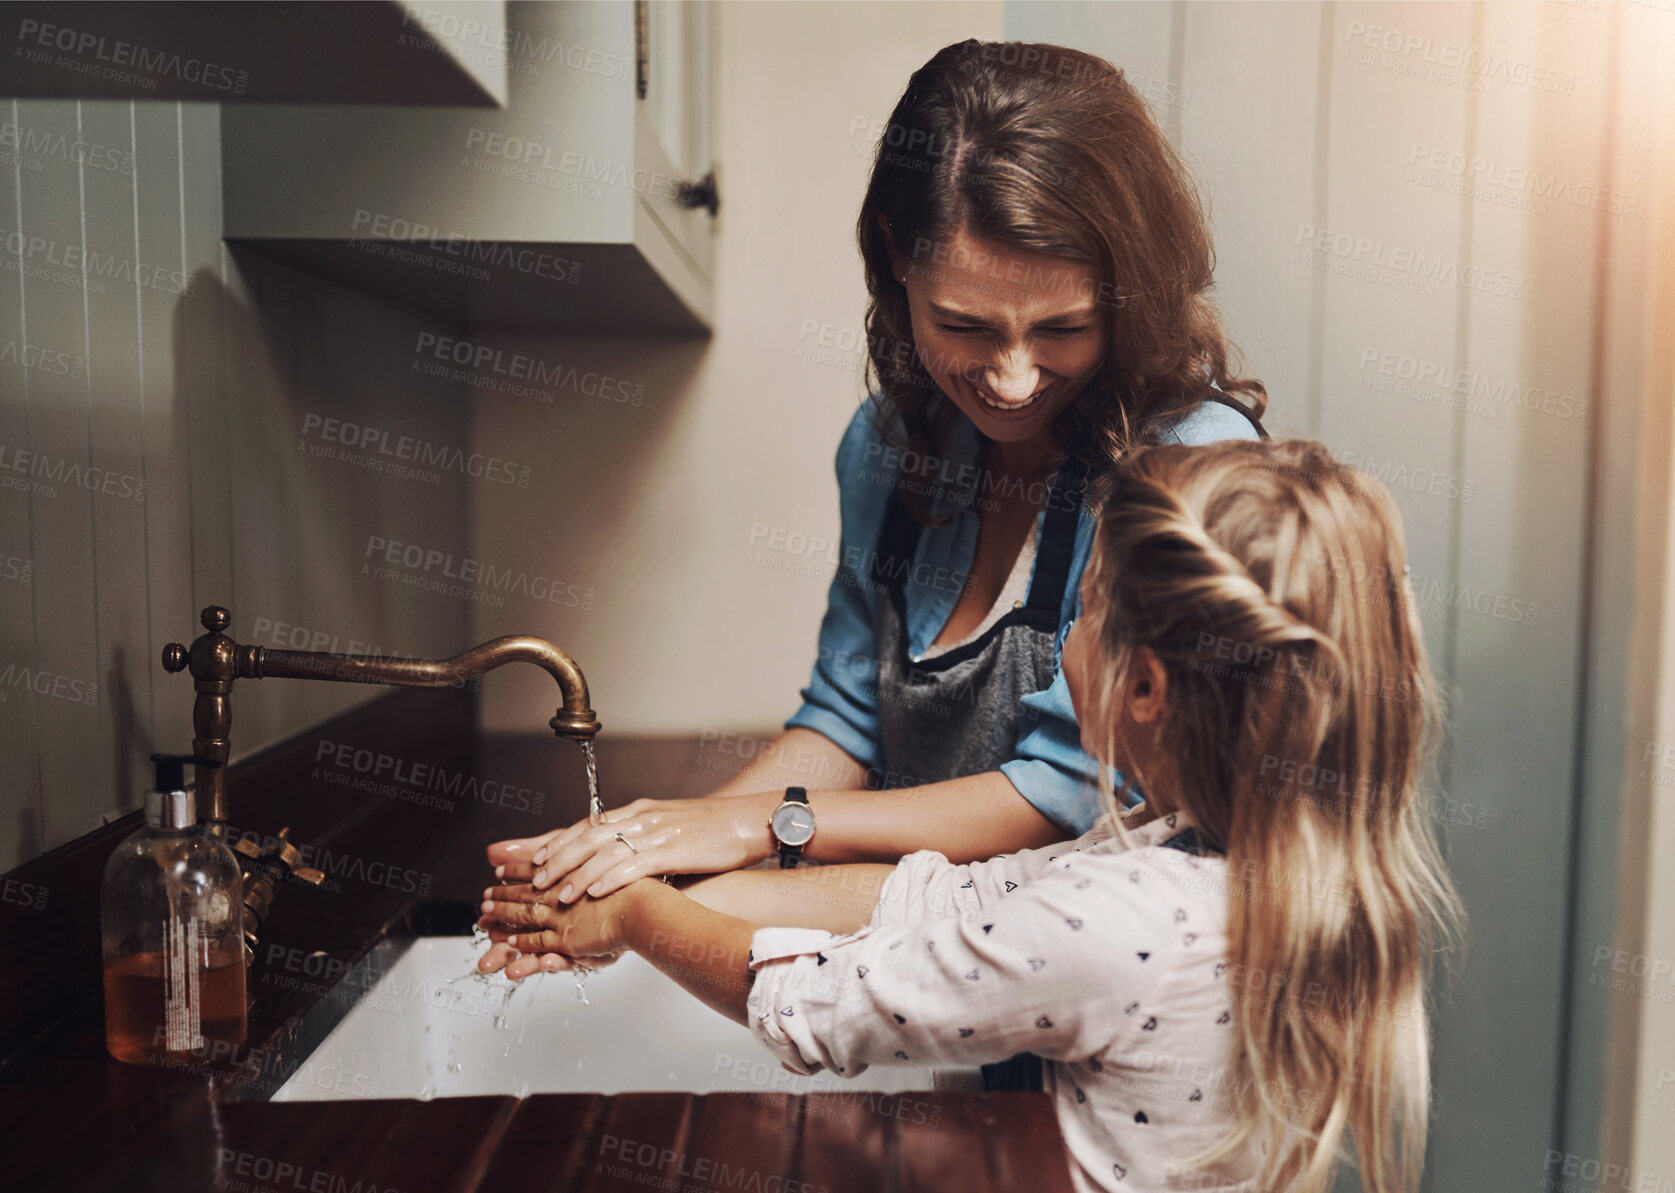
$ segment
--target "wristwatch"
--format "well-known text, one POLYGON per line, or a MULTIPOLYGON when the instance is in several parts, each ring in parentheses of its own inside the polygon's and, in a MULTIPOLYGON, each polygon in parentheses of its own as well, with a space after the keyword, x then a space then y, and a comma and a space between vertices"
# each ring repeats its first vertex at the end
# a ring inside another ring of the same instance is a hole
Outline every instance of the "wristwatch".
POLYGON ((803 849, 815 832, 815 818, 807 799, 806 789, 802 787, 787 787, 783 801, 775 810, 769 822, 770 829, 778 843, 781 869, 795 868, 801 860, 803 849))

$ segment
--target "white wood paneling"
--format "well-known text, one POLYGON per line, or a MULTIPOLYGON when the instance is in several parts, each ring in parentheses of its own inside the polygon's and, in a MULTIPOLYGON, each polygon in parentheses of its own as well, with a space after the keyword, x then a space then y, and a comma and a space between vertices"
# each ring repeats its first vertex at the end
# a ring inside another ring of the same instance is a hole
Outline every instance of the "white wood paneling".
POLYGON ((1258 5, 1216 2, 1183 6, 1184 50, 1182 77, 1160 93, 1179 107, 1182 144, 1205 194, 1217 245, 1216 293, 1230 338, 1241 347, 1261 346, 1248 371, 1262 380, 1271 399, 1264 422, 1274 434, 1309 431, 1309 393, 1314 344, 1312 313, 1318 278, 1292 264, 1299 228, 1316 223, 1316 162, 1324 147, 1317 143, 1319 31, 1326 6, 1316 3, 1258 5))
MULTIPOLYGON (((419 322, 279 266, 260 265, 252 278, 222 250, 219 109, 209 104, 29 101, 5 104, 0 206, 6 272, 0 276, 0 435, 7 477, 43 487, 0 489, 0 676, 0 751, 11 774, 0 802, 0 869, 7 869, 138 805, 152 751, 191 748, 191 677, 161 672, 160 646, 197 637, 200 606, 229 604, 236 639, 274 644, 273 625, 291 626, 335 650, 360 642, 396 653, 453 653, 466 647, 467 607, 390 585, 368 586, 353 575, 368 526, 421 526, 438 549, 464 555, 466 504, 458 476, 433 486, 392 478, 370 467, 298 454, 304 411, 470 449, 464 385, 410 372, 419 322), (18 451, 39 468, 38 475, 14 472, 18 451)), ((348 685, 243 681, 234 695, 235 759, 377 693, 348 685)))
MULTIPOLYGON (((109 753, 99 739, 103 724, 98 712, 98 681, 91 531, 94 495, 84 483, 90 461, 88 391, 86 380, 38 370, 29 379, 27 406, 28 449, 40 470, 29 474, 35 490, 29 497, 31 536, 42 565, 37 578, 33 667, 37 725, 41 739, 63 744, 39 756, 47 838, 63 839, 89 829, 105 805, 100 752, 109 753)), ((48 150, 33 157, 40 167, 19 172, 19 226, 29 239, 21 298, 27 339, 58 350, 74 350, 86 341, 85 285, 102 285, 86 267, 82 229, 80 171, 71 156, 48 150)), ((19 122, 55 144, 79 139, 75 103, 19 102, 19 122)))
MULTIPOLYGON (((1218 298, 1228 328, 1272 393, 1271 428, 1316 435, 1390 484, 1403 515, 1432 658, 1453 694, 1440 826, 1475 929, 1467 969, 1443 1009, 1436 1047, 1436 1113, 1427 1188, 1533 1187, 1566 1112, 1559 1087, 1565 1076, 1565 984, 1578 708, 1590 392, 1603 227, 1634 217, 1609 210, 1637 181, 1610 171, 1609 141, 1651 120, 1611 108, 1613 5, 1460 4, 1008 4, 1008 37, 1066 43, 1104 55, 1136 76, 1164 70, 1178 104, 1180 146, 1208 191, 1218 243, 1218 298), (1610 191, 1604 215, 1590 206, 1596 186, 1610 191)), ((1668 14, 1645 11, 1628 18, 1646 25, 1668 14)))
MULTIPOLYGON (((19 857, 39 852, 45 839, 45 810, 41 793, 35 700, 29 686, 12 683, 19 671, 34 667, 35 583, 39 570, 30 523, 31 497, 11 485, 28 478, 8 474, 0 494, 0 676, 7 681, 0 689, 0 757, 16 761, 8 768, 6 812, 0 819, 0 857, 19 857)), ((28 400, 33 371, 28 364, 23 295, 26 240, 20 225, 19 210, 22 158, 16 153, 0 175, 0 228, 6 233, 3 256, 5 271, 0 277, 0 343, 8 348, 0 362, 0 437, 7 470, 16 469, 17 453, 28 451, 28 400)), ((0 107, 12 129, 20 128, 17 100, 0 107)))
MULTIPOLYGON (((78 352, 86 357, 85 381, 90 413, 90 459, 93 466, 117 477, 115 494, 100 494, 93 502, 92 548, 95 564, 96 648, 100 664, 100 728, 92 747, 113 753, 98 813, 125 806, 149 773, 146 756, 153 675, 148 619, 146 535, 144 424, 141 392, 140 295, 136 286, 113 281, 88 291, 86 337, 78 352)), ((80 139, 87 148, 81 168, 84 222, 89 257, 133 261, 136 249, 133 108, 127 103, 84 101, 80 106, 80 139)))

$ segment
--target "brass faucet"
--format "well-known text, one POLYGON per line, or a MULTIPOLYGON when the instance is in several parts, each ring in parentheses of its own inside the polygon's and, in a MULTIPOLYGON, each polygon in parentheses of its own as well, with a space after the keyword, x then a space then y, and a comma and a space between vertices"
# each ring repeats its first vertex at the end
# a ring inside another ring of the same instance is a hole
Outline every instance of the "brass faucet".
POLYGON ((194 753, 224 764, 195 768, 194 780, 199 809, 208 809, 207 821, 225 825, 228 815, 224 776, 230 750, 231 688, 237 678, 285 677, 343 682, 425 687, 455 686, 510 662, 527 662, 540 667, 555 679, 562 694, 562 705, 548 723, 558 736, 588 743, 600 730, 582 672, 567 652, 542 639, 522 635, 496 638, 448 659, 428 660, 282 650, 239 644, 222 633, 232 621, 228 609, 212 605, 202 610, 200 620, 207 632, 188 646, 170 642, 162 650, 162 665, 170 674, 190 668, 197 694, 194 706, 194 753))

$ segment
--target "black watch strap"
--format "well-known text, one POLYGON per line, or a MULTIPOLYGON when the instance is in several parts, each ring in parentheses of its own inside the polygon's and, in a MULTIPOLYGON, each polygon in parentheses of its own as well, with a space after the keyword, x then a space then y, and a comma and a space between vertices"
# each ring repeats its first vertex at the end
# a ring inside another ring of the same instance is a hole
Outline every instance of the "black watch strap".
MULTIPOLYGON (((791 845, 780 842, 779 849, 780 869, 796 868, 801 861, 804 847, 800 845, 791 845)), ((783 802, 795 802, 808 805, 806 788, 793 786, 786 789, 783 802)))

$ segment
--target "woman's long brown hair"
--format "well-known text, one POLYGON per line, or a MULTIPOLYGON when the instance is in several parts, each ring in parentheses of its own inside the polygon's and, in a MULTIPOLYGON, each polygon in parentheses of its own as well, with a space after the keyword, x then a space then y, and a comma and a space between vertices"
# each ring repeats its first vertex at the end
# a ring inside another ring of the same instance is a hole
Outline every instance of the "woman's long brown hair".
POLYGON ((1119 757, 1120 700, 1139 649, 1151 650, 1166 671, 1167 706, 1156 745, 1176 773, 1159 804, 1187 808, 1207 840, 1225 852, 1228 893, 1228 981, 1236 1040, 1233 1089, 1244 1091, 1238 1129, 1204 1163, 1258 1141, 1267 1144, 1262 1188, 1317 1193, 1330 1188, 1345 1137, 1354 1139, 1363 1190, 1384 1193, 1417 1189, 1427 1129, 1430 1025, 1425 986, 1432 959, 1458 940, 1464 916, 1439 852, 1424 800, 1442 713, 1406 571, 1402 524, 1387 490, 1310 441, 1144 447, 1121 462, 1095 494, 1102 512, 1083 582, 1088 653, 1086 739, 1103 761, 1119 757))
MULTIPOLYGON (((1059 447, 1096 468, 1114 462, 1170 416, 1191 409, 1211 392, 1211 381, 1261 415, 1267 404, 1262 383, 1229 372, 1229 345, 1208 292, 1215 258, 1206 218, 1185 167, 1120 69, 1097 56, 1057 45, 967 40, 940 50, 912 75, 879 141, 856 228, 869 296, 865 319, 868 344, 867 387, 882 392, 883 433, 915 452, 940 457, 945 423, 932 414, 939 391, 915 350, 905 289, 892 271, 889 241, 909 260, 948 245, 960 228, 982 240, 1091 267, 1101 281, 1094 295, 1109 324, 1107 361, 1054 424, 1059 447), (880 213, 889 221, 890 237, 877 224, 880 213)), ((902 495, 923 519, 923 507, 905 489, 902 495)))

